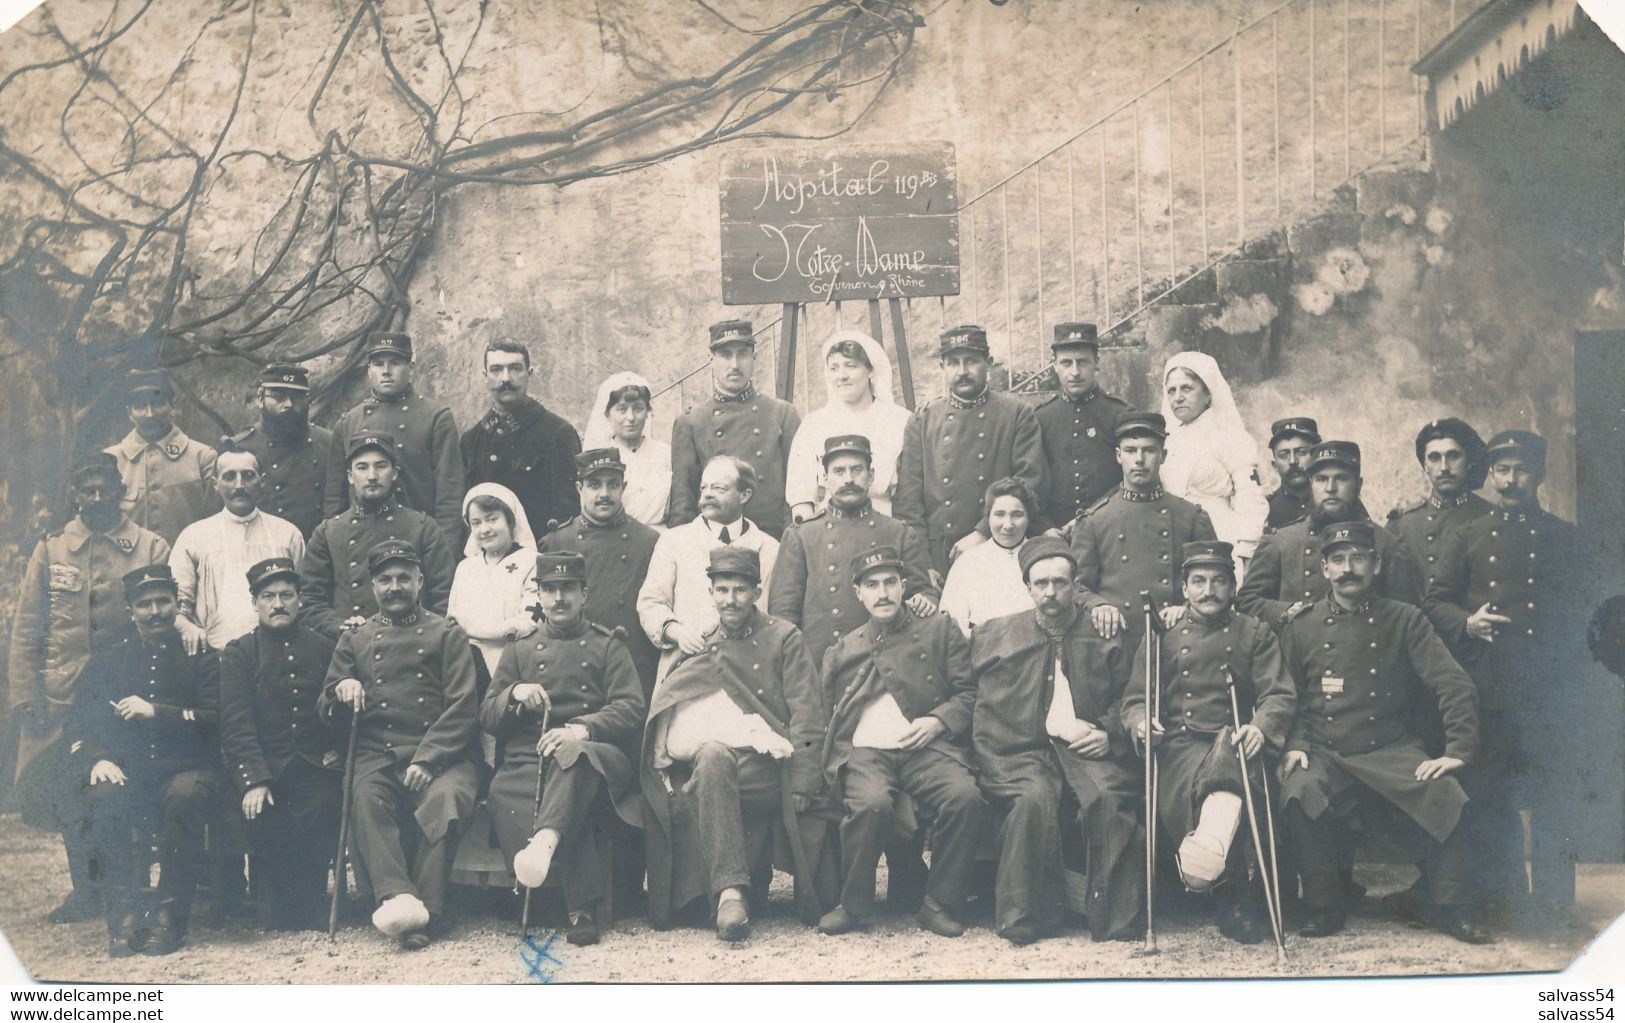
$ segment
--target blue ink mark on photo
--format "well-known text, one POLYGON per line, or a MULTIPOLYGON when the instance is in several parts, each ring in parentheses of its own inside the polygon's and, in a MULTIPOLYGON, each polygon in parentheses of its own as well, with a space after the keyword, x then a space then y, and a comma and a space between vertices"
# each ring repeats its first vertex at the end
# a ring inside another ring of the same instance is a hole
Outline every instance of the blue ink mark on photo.
POLYGON ((542 983, 552 983, 556 978, 543 963, 551 963, 561 968, 564 963, 551 953, 551 949, 558 936, 557 931, 550 931, 540 943, 531 935, 524 935, 524 947, 520 951, 520 958, 526 965, 529 979, 542 983))

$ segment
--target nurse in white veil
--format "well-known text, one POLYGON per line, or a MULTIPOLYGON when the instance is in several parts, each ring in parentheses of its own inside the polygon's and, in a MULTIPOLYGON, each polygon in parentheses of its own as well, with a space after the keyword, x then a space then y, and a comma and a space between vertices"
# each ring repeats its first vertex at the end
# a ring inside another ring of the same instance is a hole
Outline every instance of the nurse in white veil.
POLYGON ((654 438, 651 387, 646 379, 633 372, 620 372, 609 377, 600 384, 583 431, 583 450, 615 447, 626 467, 623 505, 627 516, 659 529, 666 514, 672 476, 672 457, 670 444, 654 438))
POLYGON ((1210 515, 1218 539, 1232 544, 1240 568, 1252 556, 1268 515, 1268 503, 1258 477, 1259 445, 1246 429, 1229 386, 1214 359, 1204 353, 1187 351, 1172 356, 1163 367, 1163 414, 1169 427, 1161 475, 1164 491, 1198 504, 1210 515))

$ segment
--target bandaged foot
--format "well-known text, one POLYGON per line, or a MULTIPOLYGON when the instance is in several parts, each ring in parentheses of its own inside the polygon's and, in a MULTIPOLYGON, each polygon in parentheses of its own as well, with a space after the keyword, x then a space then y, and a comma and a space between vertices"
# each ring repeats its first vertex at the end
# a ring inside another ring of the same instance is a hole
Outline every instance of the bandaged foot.
POLYGON ((549 827, 536 832, 525 848, 516 853, 514 860, 514 872, 519 884, 529 888, 539 888, 545 881, 548 875, 552 859, 559 843, 559 833, 549 827))
POLYGON ((1239 823, 1242 806, 1241 798, 1233 793, 1216 791, 1203 800, 1196 828, 1185 837, 1176 854, 1176 862, 1182 880, 1188 889, 1197 892, 1207 891, 1222 875, 1239 823))
POLYGON ((375 927, 388 936, 397 938, 411 931, 421 930, 429 924, 430 915, 426 907, 415 895, 404 893, 385 899, 374 912, 372 920, 375 927))

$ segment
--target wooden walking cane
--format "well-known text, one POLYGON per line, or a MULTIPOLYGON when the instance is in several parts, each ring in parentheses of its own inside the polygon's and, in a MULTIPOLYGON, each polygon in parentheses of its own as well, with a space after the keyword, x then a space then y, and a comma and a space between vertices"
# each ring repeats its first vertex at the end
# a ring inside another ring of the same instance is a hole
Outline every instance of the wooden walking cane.
POLYGON ((340 901, 347 889, 346 876, 346 862, 349 837, 350 818, 354 795, 355 773, 355 762, 360 712, 352 709, 348 737, 342 790, 340 831, 337 850, 334 859, 333 875, 334 879, 328 927, 329 941, 336 939, 340 901))
POLYGON ((1142 955, 1158 954, 1154 925, 1154 879, 1156 848, 1157 761, 1155 757, 1151 723, 1157 716, 1157 705, 1160 701, 1160 640, 1154 600, 1149 591, 1140 591, 1145 614, 1145 627, 1143 640, 1147 645, 1145 685, 1144 762, 1146 821, 1145 855, 1146 927, 1142 955))
MULTIPOLYGON (((542 691, 543 711, 537 749, 538 759, 537 773, 533 803, 533 812, 531 826, 531 834, 532 840, 537 831, 543 793, 543 781, 545 769, 545 758, 542 757, 540 747, 541 738, 547 732, 552 706, 544 687, 542 691)), ((529 920, 532 888, 525 886, 523 895, 521 921, 521 938, 529 937, 529 920)))
MULTIPOLYGON (((1226 665, 1221 670, 1227 686, 1232 712, 1233 729, 1232 734, 1242 778, 1244 802, 1250 828, 1252 841, 1263 884, 1266 904, 1276 945, 1277 964, 1284 967, 1286 960, 1281 921, 1277 911, 1278 887, 1272 886, 1270 869, 1265 865, 1264 846, 1260 836, 1257 813, 1252 793, 1245 750, 1235 739, 1241 727, 1235 679, 1226 665)), ((1270 860, 1273 865, 1275 858, 1274 834, 1270 831, 1270 860)))

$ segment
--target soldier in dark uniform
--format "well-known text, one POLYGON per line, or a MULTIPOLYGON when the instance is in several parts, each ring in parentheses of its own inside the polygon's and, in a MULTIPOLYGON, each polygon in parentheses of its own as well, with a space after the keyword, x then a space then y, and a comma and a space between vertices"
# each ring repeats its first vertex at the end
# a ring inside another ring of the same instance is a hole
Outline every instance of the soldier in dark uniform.
POLYGON ((1299 933, 1315 938, 1344 929, 1343 897, 1352 818, 1360 817, 1367 832, 1387 831, 1397 844, 1413 847, 1423 875, 1416 889, 1426 922, 1469 944, 1492 940, 1472 916, 1475 887, 1470 873, 1471 831, 1461 820, 1468 798, 1456 776, 1478 751, 1477 695, 1471 680, 1452 657, 1419 608, 1376 595, 1374 582, 1382 560, 1373 522, 1329 523, 1319 539, 1329 593, 1297 611, 1282 629, 1282 649, 1299 694, 1297 712, 1286 742, 1281 796, 1286 826, 1299 865, 1309 917, 1299 933), (1423 689, 1438 702, 1446 733, 1445 755, 1432 759, 1408 728, 1410 706, 1423 689))
POLYGON ((1583 816, 1580 768, 1583 746, 1574 733, 1588 712, 1581 680, 1591 567, 1577 527, 1540 508, 1538 489, 1545 475, 1546 441, 1526 430, 1498 433, 1488 444, 1491 483, 1498 505, 1486 514, 1458 525, 1447 534, 1426 603, 1430 619, 1477 684, 1482 728, 1480 767, 1469 789, 1483 809, 1476 819, 1486 834, 1481 844, 1489 855, 1488 886, 1499 898, 1534 916, 1561 920, 1573 903, 1579 822, 1583 816), (1522 808, 1532 811, 1531 900, 1513 899, 1512 894, 1524 892, 1522 808))
POLYGON ((614 630, 583 616, 589 566, 583 555, 568 551, 538 555, 536 572, 545 621, 536 634, 507 646, 480 711, 480 725, 497 739, 503 756, 487 797, 496 836, 520 883, 534 889, 545 881, 556 858, 569 917, 568 942, 579 945, 597 944, 601 900, 609 892, 609 850, 604 847, 605 796, 628 824, 639 824, 637 777, 633 765, 646 704, 630 655, 614 630), (539 811, 534 802, 539 770, 543 773, 539 811))
POLYGON ((348 728, 341 711, 360 714, 352 803, 354 846, 379 906, 372 916, 373 925, 409 949, 421 949, 449 929, 446 894, 461 828, 473 813, 478 783, 477 759, 478 700, 472 647, 461 627, 418 604, 423 577, 416 549, 408 542, 387 539, 373 547, 367 558, 378 610, 359 627, 341 634, 318 703, 322 718, 348 728))
POLYGON ((298 623, 301 581, 290 558, 272 558, 257 563, 248 570, 249 587, 259 619, 257 629, 227 644, 220 654, 220 735, 222 762, 238 793, 253 863, 260 927, 270 930, 321 929, 326 921, 324 898, 329 863, 340 822, 343 738, 318 713, 317 704, 336 643, 298 623))
POLYGON ((1099 347, 1096 326, 1089 323, 1062 323, 1055 325, 1052 345, 1053 365, 1060 391, 1041 402, 1035 409, 1041 432, 1048 492, 1039 496, 1043 517, 1053 526, 1062 526, 1122 482, 1122 471, 1115 458, 1115 428, 1118 417, 1130 408, 1125 401, 1104 392, 1098 385, 1099 347))
POLYGON ((152 565, 126 574, 123 583, 132 621, 116 642, 95 654, 86 669, 72 727, 76 775, 88 799, 96 859, 102 867, 111 956, 168 955, 183 944, 195 885, 202 875, 204 825, 217 811, 222 787, 217 736, 218 656, 212 649, 188 656, 173 623, 177 612, 176 587, 167 565, 152 565), (156 834, 160 872, 156 917, 149 931, 135 898, 145 876, 145 849, 156 834))
POLYGON ((1321 439, 1316 421, 1308 417, 1289 417, 1272 422, 1269 446, 1274 467, 1280 480, 1279 488, 1267 495, 1269 510, 1264 532, 1272 532, 1307 515, 1313 506, 1309 483, 1308 465, 1312 449, 1321 439))
POLYGON ((79 513, 61 530, 47 534, 34 548, 22 581, 9 647, 10 713, 20 724, 15 795, 24 823, 62 833, 73 889, 65 901, 46 916, 48 923, 64 923, 97 918, 103 910, 90 862, 91 846, 84 806, 67 765, 69 741, 62 732, 77 697, 83 671, 92 655, 120 641, 131 620, 122 595, 122 576, 145 565, 167 563, 170 545, 156 534, 138 526, 121 511, 123 484, 115 457, 99 451, 82 458, 72 472, 73 497, 79 513))
POLYGON ((448 547, 459 547, 462 535, 461 503, 465 490, 458 431, 451 408, 415 392, 413 385, 413 348, 409 336, 398 333, 382 333, 371 337, 363 354, 371 392, 363 401, 342 414, 334 424, 324 492, 323 514, 330 519, 352 505, 347 462, 350 439, 359 434, 387 434, 392 438, 399 474, 400 503, 430 516, 443 530, 448 547))
POLYGON ((755 391, 752 381, 756 356, 756 343, 750 322, 730 319, 709 327, 713 397, 680 415, 674 423, 672 437, 672 480, 667 526, 677 527, 693 521, 699 514, 699 483, 704 468, 716 455, 730 455, 748 462, 757 474, 756 486, 743 515, 776 540, 783 533, 787 520, 785 484, 790 446, 801 419, 793 404, 755 391))
POLYGON ((263 369, 255 398, 261 415, 258 424, 230 438, 233 447, 256 455, 264 483, 259 508, 293 523, 307 539, 322 519, 329 459, 333 457, 333 432, 309 422, 309 374, 303 367, 278 364, 263 369))
MULTIPOLYGON (((1286 672, 1276 634, 1268 625, 1234 610, 1235 572, 1232 545, 1217 540, 1185 544, 1182 569, 1185 604, 1180 618, 1154 641, 1162 645, 1159 716, 1151 725, 1157 746, 1159 825, 1177 845, 1177 865, 1186 887, 1194 891, 1215 890, 1215 919, 1223 935, 1248 945, 1263 940, 1265 899, 1259 882, 1248 880, 1247 843, 1239 834, 1245 793, 1236 756, 1238 744, 1251 762, 1253 795, 1261 799, 1264 788, 1256 769, 1269 770, 1262 758, 1267 748, 1281 752, 1295 711, 1296 693, 1291 676, 1286 672), (1243 725, 1234 729, 1225 670, 1234 678, 1243 725)), ((1122 700, 1124 730, 1143 743, 1146 716, 1144 680, 1149 644, 1142 644, 1122 700)))
POLYGON ((828 649, 822 663, 827 702, 834 710, 823 748, 823 770, 832 795, 845 805, 841 836, 844 877, 840 904, 821 918, 818 929, 829 935, 855 930, 873 909, 875 874, 882 847, 896 826, 898 793, 906 793, 933 813, 932 865, 919 923, 926 930, 949 938, 963 934, 963 905, 979 839, 985 806, 970 769, 969 734, 975 694, 968 643, 947 615, 916 616, 904 602, 905 560, 898 548, 884 544, 858 553, 851 559, 850 578, 868 620, 828 649))
POLYGON ((1404 542, 1421 571, 1424 594, 1437 575, 1440 557, 1451 531, 1488 513, 1493 505, 1473 492, 1484 486, 1488 468, 1487 447, 1475 430, 1461 419, 1449 418, 1428 422, 1419 432, 1415 442, 1416 457, 1428 479, 1430 492, 1426 498, 1393 509, 1388 515, 1388 528, 1404 542))
POLYGON ((445 613, 456 563, 440 526, 425 513, 400 505, 395 496, 398 467, 393 437, 381 434, 360 434, 350 438, 345 458, 347 489, 353 486, 359 499, 354 506, 322 522, 312 534, 299 567, 302 584, 302 620, 312 628, 332 638, 344 627, 358 624, 378 611, 366 559, 368 551, 385 539, 409 542, 420 555, 424 580, 420 603, 437 615, 445 613))
MULTIPOLYGON (((948 394, 914 412, 905 429, 892 515, 924 535, 934 571, 944 578, 956 553, 987 538, 977 531, 986 513, 981 503, 989 483, 1007 477, 1018 477, 1037 495, 1046 493, 1047 477, 1039 422, 1030 406, 1016 397, 992 391, 987 384, 991 358, 985 329, 966 324, 946 330, 941 334, 939 352, 948 394)), ((1044 527, 1036 522, 1031 529, 1035 533, 1044 527)))
POLYGON ((139 371, 129 374, 127 389, 128 412, 133 428, 120 443, 105 450, 115 457, 124 485, 122 507, 131 520, 173 545, 182 529, 219 509, 219 501, 210 481, 215 477, 216 450, 191 438, 173 424, 173 388, 167 375, 160 371, 139 371))
POLYGON ((568 484, 582 443, 573 426, 526 394, 532 370, 528 349, 515 341, 497 340, 487 345, 484 356, 485 379, 493 407, 461 439, 461 456, 468 488, 487 481, 506 485, 518 498, 530 522, 540 532, 571 519, 580 510, 576 491, 568 484))
POLYGON ((1124 471, 1123 485, 1088 507, 1071 526, 1071 553, 1078 568, 1077 597, 1099 633, 1109 639, 1126 630, 1133 645, 1144 627, 1139 594, 1149 592, 1160 605, 1176 605, 1179 591, 1175 579, 1185 543, 1217 539, 1208 513, 1193 503, 1166 493, 1161 486, 1160 469, 1164 454, 1165 421, 1158 412, 1128 412, 1120 416, 1115 428, 1117 460, 1124 471))
MULTIPOLYGON (((1311 490, 1315 504, 1309 515, 1262 538, 1235 598, 1237 609, 1276 627, 1299 609, 1323 597, 1331 589, 1321 568, 1320 545, 1325 527, 1334 522, 1359 520, 1364 508, 1359 502, 1361 454, 1357 444, 1344 441, 1325 441, 1314 446, 1309 468, 1311 490)), ((1372 524, 1380 557, 1374 583, 1376 595, 1421 607, 1424 590, 1412 553, 1393 533, 1372 524)))

